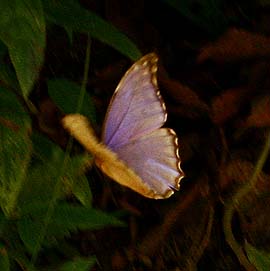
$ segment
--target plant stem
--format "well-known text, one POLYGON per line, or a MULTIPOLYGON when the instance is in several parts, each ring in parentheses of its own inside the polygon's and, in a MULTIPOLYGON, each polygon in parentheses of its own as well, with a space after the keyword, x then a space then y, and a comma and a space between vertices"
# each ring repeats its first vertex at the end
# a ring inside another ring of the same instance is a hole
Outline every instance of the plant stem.
POLYGON ((258 175, 259 175, 264 165, 269 153, 270 145, 270 131, 268 131, 264 146, 256 165, 252 176, 249 181, 248 181, 237 190, 233 197, 228 200, 225 204, 225 211, 223 221, 223 227, 225 235, 226 240, 238 258, 241 265, 247 269, 245 270, 252 271, 257 269, 249 262, 241 245, 238 244, 234 237, 232 230, 231 224, 234 212, 240 204, 245 195, 251 191, 255 186, 258 179, 258 175))
MULTIPOLYGON (((52 197, 49 203, 47 211, 45 215, 43 226, 40 232, 39 237, 32 255, 31 262, 33 266, 37 258, 38 254, 41 249, 43 243, 46 236, 47 229, 51 221, 59 195, 61 188, 61 180, 65 173, 66 166, 68 161, 72 146, 74 140, 70 137, 67 145, 63 162, 58 174, 53 191, 52 197)), ((81 109, 86 90, 90 61, 90 57, 91 41, 89 35, 88 37, 86 51, 85 63, 84 68, 84 75, 80 93, 79 98, 77 104, 77 111, 78 113, 81 109)))

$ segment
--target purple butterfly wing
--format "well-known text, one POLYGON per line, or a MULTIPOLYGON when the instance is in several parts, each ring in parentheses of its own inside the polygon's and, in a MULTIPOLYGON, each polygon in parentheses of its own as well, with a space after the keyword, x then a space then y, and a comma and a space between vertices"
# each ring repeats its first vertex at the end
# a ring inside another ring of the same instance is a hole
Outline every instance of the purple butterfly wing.
MULTIPOLYGON (((120 82, 112 98, 105 120, 103 132, 103 142, 143 180, 156 195, 156 198, 164 198, 169 197, 173 192, 173 188, 178 190, 180 181, 184 175, 180 167, 180 160, 178 152, 177 138, 173 130, 160 127, 165 123, 167 116, 165 105, 160 95, 157 85, 156 74, 158 57, 153 53, 145 56, 138 61, 129 69, 120 82)), ((132 182, 130 186, 132 189, 132 182)))
POLYGON ((149 133, 162 126, 166 120, 167 116, 165 106, 161 98, 157 86, 156 79, 157 63, 158 59, 154 52, 145 56, 135 63, 126 73, 120 82, 113 96, 105 119, 102 138, 104 143, 113 150, 119 146, 127 143, 147 133, 149 133))
POLYGON ((184 175, 180 167, 180 160, 177 145, 178 144, 176 135, 172 129, 162 128, 154 131, 133 141, 128 144, 122 146, 115 151, 120 159, 126 163, 129 167, 133 169, 136 174, 141 177, 142 180, 147 183, 152 190, 159 196, 161 196, 156 198, 166 198, 173 194, 173 189, 179 189, 180 185, 180 181, 184 176, 184 175))

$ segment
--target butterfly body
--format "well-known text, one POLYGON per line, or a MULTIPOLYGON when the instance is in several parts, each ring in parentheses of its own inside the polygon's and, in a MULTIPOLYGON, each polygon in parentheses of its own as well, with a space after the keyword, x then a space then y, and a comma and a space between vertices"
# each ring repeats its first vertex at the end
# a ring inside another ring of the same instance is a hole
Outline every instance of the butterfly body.
POLYGON ((146 197, 158 199, 167 198, 174 193, 174 189, 178 190, 180 186, 180 181, 184 175, 180 165, 177 136, 173 130, 168 128, 161 128, 165 122, 167 118, 166 108, 158 89, 156 76, 158 59, 154 52, 143 57, 132 65, 123 77, 118 85, 112 98, 105 118, 102 136, 102 141, 100 144, 95 136, 85 117, 77 114, 65 116, 63 120, 64 127, 89 151, 94 155, 97 166, 110 177, 119 183, 130 188, 146 197))
POLYGON ((150 198, 157 198, 148 185, 143 183, 142 179, 138 176, 136 174, 132 169, 128 168, 124 162, 120 160, 116 153, 107 148, 103 143, 99 142, 92 128, 89 124, 87 118, 79 114, 68 114, 63 120, 63 125, 68 128, 73 137, 75 137, 84 147, 85 145, 86 150, 93 154, 95 160, 95 164, 108 176, 122 185, 129 186, 130 179, 132 181, 134 190, 150 198))

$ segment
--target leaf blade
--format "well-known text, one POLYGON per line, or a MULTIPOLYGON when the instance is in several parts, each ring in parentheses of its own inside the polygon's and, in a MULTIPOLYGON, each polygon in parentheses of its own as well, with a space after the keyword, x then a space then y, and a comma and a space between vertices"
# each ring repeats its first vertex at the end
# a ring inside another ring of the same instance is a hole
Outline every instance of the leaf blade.
POLYGON ((20 86, 24 97, 27 97, 37 78, 41 67, 43 63, 45 43, 45 22, 41 0, 32 0, 28 1, 14 0, 3 0, 1 3, 1 10, 5 16, 1 16, 0 21, 0 38, 8 48, 10 58, 15 69, 20 86))
POLYGON ((245 248, 248 258, 252 264, 256 267, 258 271, 266 271, 270 270, 270 254, 268 254, 257 249, 251 245, 247 242, 246 241, 245 248))
POLYGON ((72 0, 58 1, 51 1, 43 1, 44 5, 44 9, 46 13, 47 19, 56 24, 68 29, 84 33, 89 33, 93 37, 104 43, 108 44, 120 52, 133 60, 137 60, 141 55, 140 51, 134 43, 125 35, 112 25, 104 20, 93 12, 89 10, 82 8, 79 4, 72 0))

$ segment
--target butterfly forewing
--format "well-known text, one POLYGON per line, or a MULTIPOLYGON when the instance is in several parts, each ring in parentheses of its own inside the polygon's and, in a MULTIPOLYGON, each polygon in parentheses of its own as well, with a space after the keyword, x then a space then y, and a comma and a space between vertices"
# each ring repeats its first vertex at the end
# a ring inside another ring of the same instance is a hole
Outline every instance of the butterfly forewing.
POLYGON ((156 129, 160 128, 166 120, 166 113, 165 106, 160 95, 157 86, 156 79, 157 63, 158 59, 154 52, 145 56, 135 63, 126 73, 120 82, 111 100, 104 123, 103 136, 103 142, 113 150, 122 145, 124 145, 137 138, 143 135, 150 133, 156 129))

